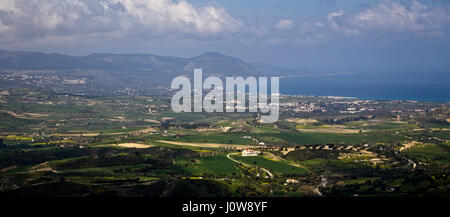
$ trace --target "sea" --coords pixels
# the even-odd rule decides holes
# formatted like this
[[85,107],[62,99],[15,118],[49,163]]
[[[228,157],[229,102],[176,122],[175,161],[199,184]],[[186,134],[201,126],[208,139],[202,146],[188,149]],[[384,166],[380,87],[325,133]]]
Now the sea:
[[368,76],[339,76],[335,77],[323,76],[301,76],[295,77],[280,78],[280,93],[290,95],[334,96],[351,97],[355,97],[361,99],[386,100],[407,100],[437,102],[450,102],[450,79],[444,78],[435,80],[430,78],[418,79],[412,79],[408,77],[401,76],[396,78],[388,79],[379,79]]

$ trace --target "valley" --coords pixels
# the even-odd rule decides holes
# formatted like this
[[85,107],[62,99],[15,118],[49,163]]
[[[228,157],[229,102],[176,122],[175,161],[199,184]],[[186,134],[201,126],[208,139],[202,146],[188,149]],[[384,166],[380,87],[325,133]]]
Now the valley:
[[[432,196],[447,195],[450,181],[449,174],[450,151],[448,119],[450,110],[448,103],[405,101],[385,101],[322,97],[282,95],[280,99],[280,120],[272,124],[260,124],[257,113],[174,113],[170,111],[170,95],[87,96],[61,93],[35,87],[3,90],[0,105],[0,183],[0,194],[20,196],[35,195],[62,196],[178,196],[188,194],[192,196],[286,196],[364,197],[381,196]],[[243,151],[254,150],[255,156],[244,156]]]

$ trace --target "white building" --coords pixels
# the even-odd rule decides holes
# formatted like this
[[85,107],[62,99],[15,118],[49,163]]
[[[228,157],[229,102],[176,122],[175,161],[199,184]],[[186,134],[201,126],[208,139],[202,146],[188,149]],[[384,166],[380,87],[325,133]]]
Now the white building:
[[260,152],[261,151],[256,151],[251,149],[247,149],[242,151],[242,156],[257,156]]
[[286,183],[299,183],[299,181],[294,179],[288,179],[287,178]]

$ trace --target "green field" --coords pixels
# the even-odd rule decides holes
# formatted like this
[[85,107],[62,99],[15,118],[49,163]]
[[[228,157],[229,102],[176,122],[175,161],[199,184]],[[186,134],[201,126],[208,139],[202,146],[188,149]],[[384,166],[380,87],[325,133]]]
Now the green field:
[[450,145],[446,143],[442,143],[438,144],[430,144],[418,145],[410,148],[404,151],[406,154],[412,158],[417,159],[424,161],[434,160],[439,162],[450,163]]
[[387,133],[379,132],[368,133],[348,134],[326,133],[285,133],[273,134],[265,135],[265,137],[274,137],[282,140],[287,143],[296,144],[349,144],[372,143],[380,142],[385,143],[390,143],[407,140],[407,138],[401,135],[385,132]]
[[303,161],[300,161],[300,164],[307,166],[314,165],[325,164],[329,162],[330,162],[330,160],[322,158],[316,158],[312,159]]
[[175,159],[176,165],[180,166],[183,170],[192,175],[196,175],[200,176],[206,174],[229,175],[237,174],[236,175],[243,173],[237,168],[236,163],[228,159],[227,159],[225,155],[217,155],[213,156],[198,157],[194,159],[180,158]]
[[450,123],[446,122],[448,123],[426,123],[425,126],[429,128],[445,128],[450,129]]
[[303,174],[307,173],[307,170],[303,168],[287,164],[287,163],[270,160],[261,156],[251,156],[247,157],[237,156],[233,156],[234,159],[241,161],[248,164],[256,166],[265,168],[277,173],[292,174]]
[[[179,138],[175,140],[180,142],[185,142],[210,143],[231,144],[238,144],[245,145],[254,143],[255,142],[250,139],[245,139],[241,138],[246,134],[236,133],[238,134],[231,133],[230,134],[226,134],[206,135],[191,135],[179,136]],[[169,137],[158,137],[160,138],[168,140],[174,140]]]

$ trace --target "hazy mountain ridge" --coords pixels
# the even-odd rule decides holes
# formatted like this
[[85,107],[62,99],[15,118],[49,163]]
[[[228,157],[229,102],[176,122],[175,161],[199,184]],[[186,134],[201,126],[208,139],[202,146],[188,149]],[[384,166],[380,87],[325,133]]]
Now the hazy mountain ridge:
[[163,56],[148,54],[116,54],[96,53],[84,56],[72,56],[54,53],[50,54],[38,52],[0,51],[0,82],[5,88],[12,87],[40,87],[58,91],[76,93],[113,93],[117,95],[117,91],[124,92],[140,92],[167,91],[173,78],[182,75],[192,77],[194,68],[202,68],[204,77],[213,75],[218,77],[233,76],[282,76],[298,74],[295,70],[288,70],[266,64],[251,64],[240,59],[213,52],[206,53],[190,58]]
[[281,68],[265,64],[251,64],[237,58],[228,56],[213,52],[206,53],[190,58],[186,58],[165,56],[161,56],[150,54],[115,54],[99,53],[82,56],[72,56],[54,53],[50,54],[38,52],[0,51],[0,70],[72,70],[76,69],[85,70],[144,70],[166,72],[170,72],[180,74],[192,73],[194,68],[203,68],[205,74],[221,76],[229,75],[236,76],[256,76],[258,75],[271,76],[295,73],[295,70],[288,70],[271,72],[267,69],[274,68]]

